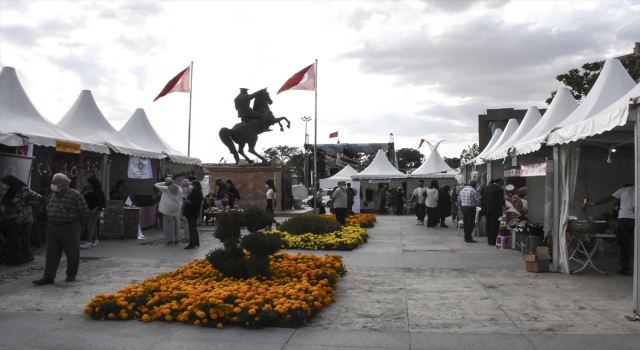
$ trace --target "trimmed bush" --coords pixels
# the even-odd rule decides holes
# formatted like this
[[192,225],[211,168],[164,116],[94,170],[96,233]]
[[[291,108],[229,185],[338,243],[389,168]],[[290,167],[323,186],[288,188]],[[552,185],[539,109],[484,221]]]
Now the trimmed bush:
[[321,235],[341,230],[341,225],[334,220],[324,218],[319,215],[302,215],[300,216],[296,216],[289,219],[280,225],[279,231],[283,231],[293,235],[300,235],[309,233]]

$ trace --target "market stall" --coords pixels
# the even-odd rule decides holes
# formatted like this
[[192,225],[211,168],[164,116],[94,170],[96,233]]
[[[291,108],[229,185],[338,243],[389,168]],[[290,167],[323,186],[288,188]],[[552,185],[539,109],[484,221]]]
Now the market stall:
[[380,212],[380,206],[386,203],[380,203],[380,192],[386,186],[387,191],[392,188],[402,187],[406,193],[406,181],[407,175],[401,172],[392,165],[388,160],[384,151],[379,149],[374,159],[369,166],[360,173],[352,175],[351,178],[354,181],[359,181],[359,189],[361,205],[359,209],[363,212]]

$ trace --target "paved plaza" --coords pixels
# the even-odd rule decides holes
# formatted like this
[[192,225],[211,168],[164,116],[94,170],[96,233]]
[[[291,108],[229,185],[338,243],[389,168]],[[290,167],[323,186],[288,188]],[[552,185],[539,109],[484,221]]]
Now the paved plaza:
[[245,329],[231,326],[215,329],[172,322],[96,321],[83,314],[84,307],[97,293],[112,293],[129,284],[179,267],[221,245],[210,233],[211,227],[201,226],[201,247],[194,250],[184,250],[185,244],[175,247],[162,244],[162,233],[154,229],[145,230],[146,240],[103,240],[94,248],[81,251],[82,261],[76,283],[64,283],[64,268],[59,269],[56,284],[38,287],[32,286],[32,281],[41,277],[45,254],[38,255],[32,264],[0,268],[0,327],[0,349],[309,349],[313,350],[402,349],[640,349],[640,322],[628,322],[624,316],[631,314],[632,278],[615,274],[617,256],[597,257],[596,265],[610,274],[605,276],[591,270],[575,275],[552,273],[527,273],[521,252],[513,250],[501,250],[488,246],[481,236],[476,244],[466,244],[455,227],[428,229],[424,226],[416,226],[414,216],[379,216],[368,243],[351,252],[312,252],[316,254],[333,253],[343,255],[348,274],[339,281],[339,289],[333,294],[338,301],[323,309],[308,326],[296,329],[283,328]]

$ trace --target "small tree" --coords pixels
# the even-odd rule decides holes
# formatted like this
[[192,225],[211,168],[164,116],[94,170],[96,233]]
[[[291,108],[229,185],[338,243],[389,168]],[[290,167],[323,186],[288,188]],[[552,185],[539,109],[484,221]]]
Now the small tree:
[[398,160],[398,167],[403,169],[412,168],[418,168],[424,161],[424,155],[415,149],[409,148],[401,148],[396,153]]
[[476,157],[480,154],[479,147],[477,143],[475,143],[469,146],[461,152],[460,158],[463,163],[465,163]]

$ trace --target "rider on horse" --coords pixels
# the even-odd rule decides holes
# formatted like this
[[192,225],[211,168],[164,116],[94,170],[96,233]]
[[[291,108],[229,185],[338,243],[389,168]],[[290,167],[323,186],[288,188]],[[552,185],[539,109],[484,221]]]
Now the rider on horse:
[[252,94],[248,94],[248,89],[244,88],[240,88],[240,93],[234,100],[235,108],[238,112],[238,118],[241,118],[242,121],[248,124],[252,124],[255,120],[259,121],[263,131],[271,131],[268,124],[266,115],[262,113],[258,112],[254,110],[250,107],[251,100],[255,98],[259,91]]

